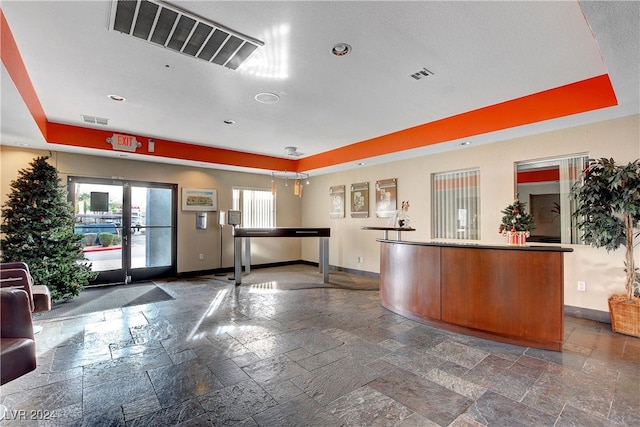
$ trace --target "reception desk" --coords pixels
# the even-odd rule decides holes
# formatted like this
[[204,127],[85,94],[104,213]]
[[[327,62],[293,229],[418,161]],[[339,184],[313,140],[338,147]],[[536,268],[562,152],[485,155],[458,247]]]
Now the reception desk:
[[234,246],[234,278],[236,286],[242,284],[242,242],[244,239],[245,245],[245,270],[246,274],[250,274],[251,264],[251,238],[260,237],[319,237],[319,268],[323,276],[324,283],[328,283],[329,279],[329,269],[328,265],[330,228],[305,228],[282,227],[278,228],[233,228]]
[[550,246],[494,246],[429,242],[423,243],[378,239],[381,244],[380,293],[382,304],[385,308],[411,319],[444,329],[501,342],[550,350],[561,351],[564,337],[564,304],[563,300],[564,268],[564,253],[573,249]]

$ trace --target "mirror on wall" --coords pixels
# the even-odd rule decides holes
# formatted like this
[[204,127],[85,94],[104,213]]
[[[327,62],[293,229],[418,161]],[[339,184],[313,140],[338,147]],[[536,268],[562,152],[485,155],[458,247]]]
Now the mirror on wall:
[[516,191],[519,195],[520,200],[527,203],[528,212],[534,217],[536,228],[527,240],[531,242],[576,244],[580,244],[580,237],[572,213],[576,210],[575,203],[569,197],[570,189],[579,178],[588,160],[588,155],[582,154],[550,159],[542,159],[515,163],[516,175]]

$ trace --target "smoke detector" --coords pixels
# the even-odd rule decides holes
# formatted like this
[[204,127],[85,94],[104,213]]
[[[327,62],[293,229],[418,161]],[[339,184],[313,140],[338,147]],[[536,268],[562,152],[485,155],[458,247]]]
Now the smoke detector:
[[298,157],[302,155],[303,154],[297,151],[297,147],[291,146],[289,146],[284,148],[285,154],[290,157]]
[[256,95],[254,98],[257,101],[264,104],[275,104],[279,102],[280,98],[277,94],[273,93],[264,92]]

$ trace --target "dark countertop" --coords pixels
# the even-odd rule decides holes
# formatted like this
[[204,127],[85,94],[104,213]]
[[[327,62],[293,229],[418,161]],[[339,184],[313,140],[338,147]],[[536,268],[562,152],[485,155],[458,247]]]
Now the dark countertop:
[[478,249],[510,250],[529,251],[563,252],[573,252],[573,248],[568,248],[557,246],[535,245],[516,246],[514,245],[485,245],[477,243],[471,243],[441,242],[435,241],[425,242],[403,241],[379,239],[375,239],[382,243],[387,243],[409,245],[428,246],[451,247]]

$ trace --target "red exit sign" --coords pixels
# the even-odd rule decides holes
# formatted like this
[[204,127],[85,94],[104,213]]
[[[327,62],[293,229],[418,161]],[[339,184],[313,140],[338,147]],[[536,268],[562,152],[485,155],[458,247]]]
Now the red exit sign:
[[112,137],[107,138],[106,141],[111,144],[113,149],[121,151],[135,152],[137,148],[142,146],[142,143],[136,140],[135,136],[116,134],[114,133]]

